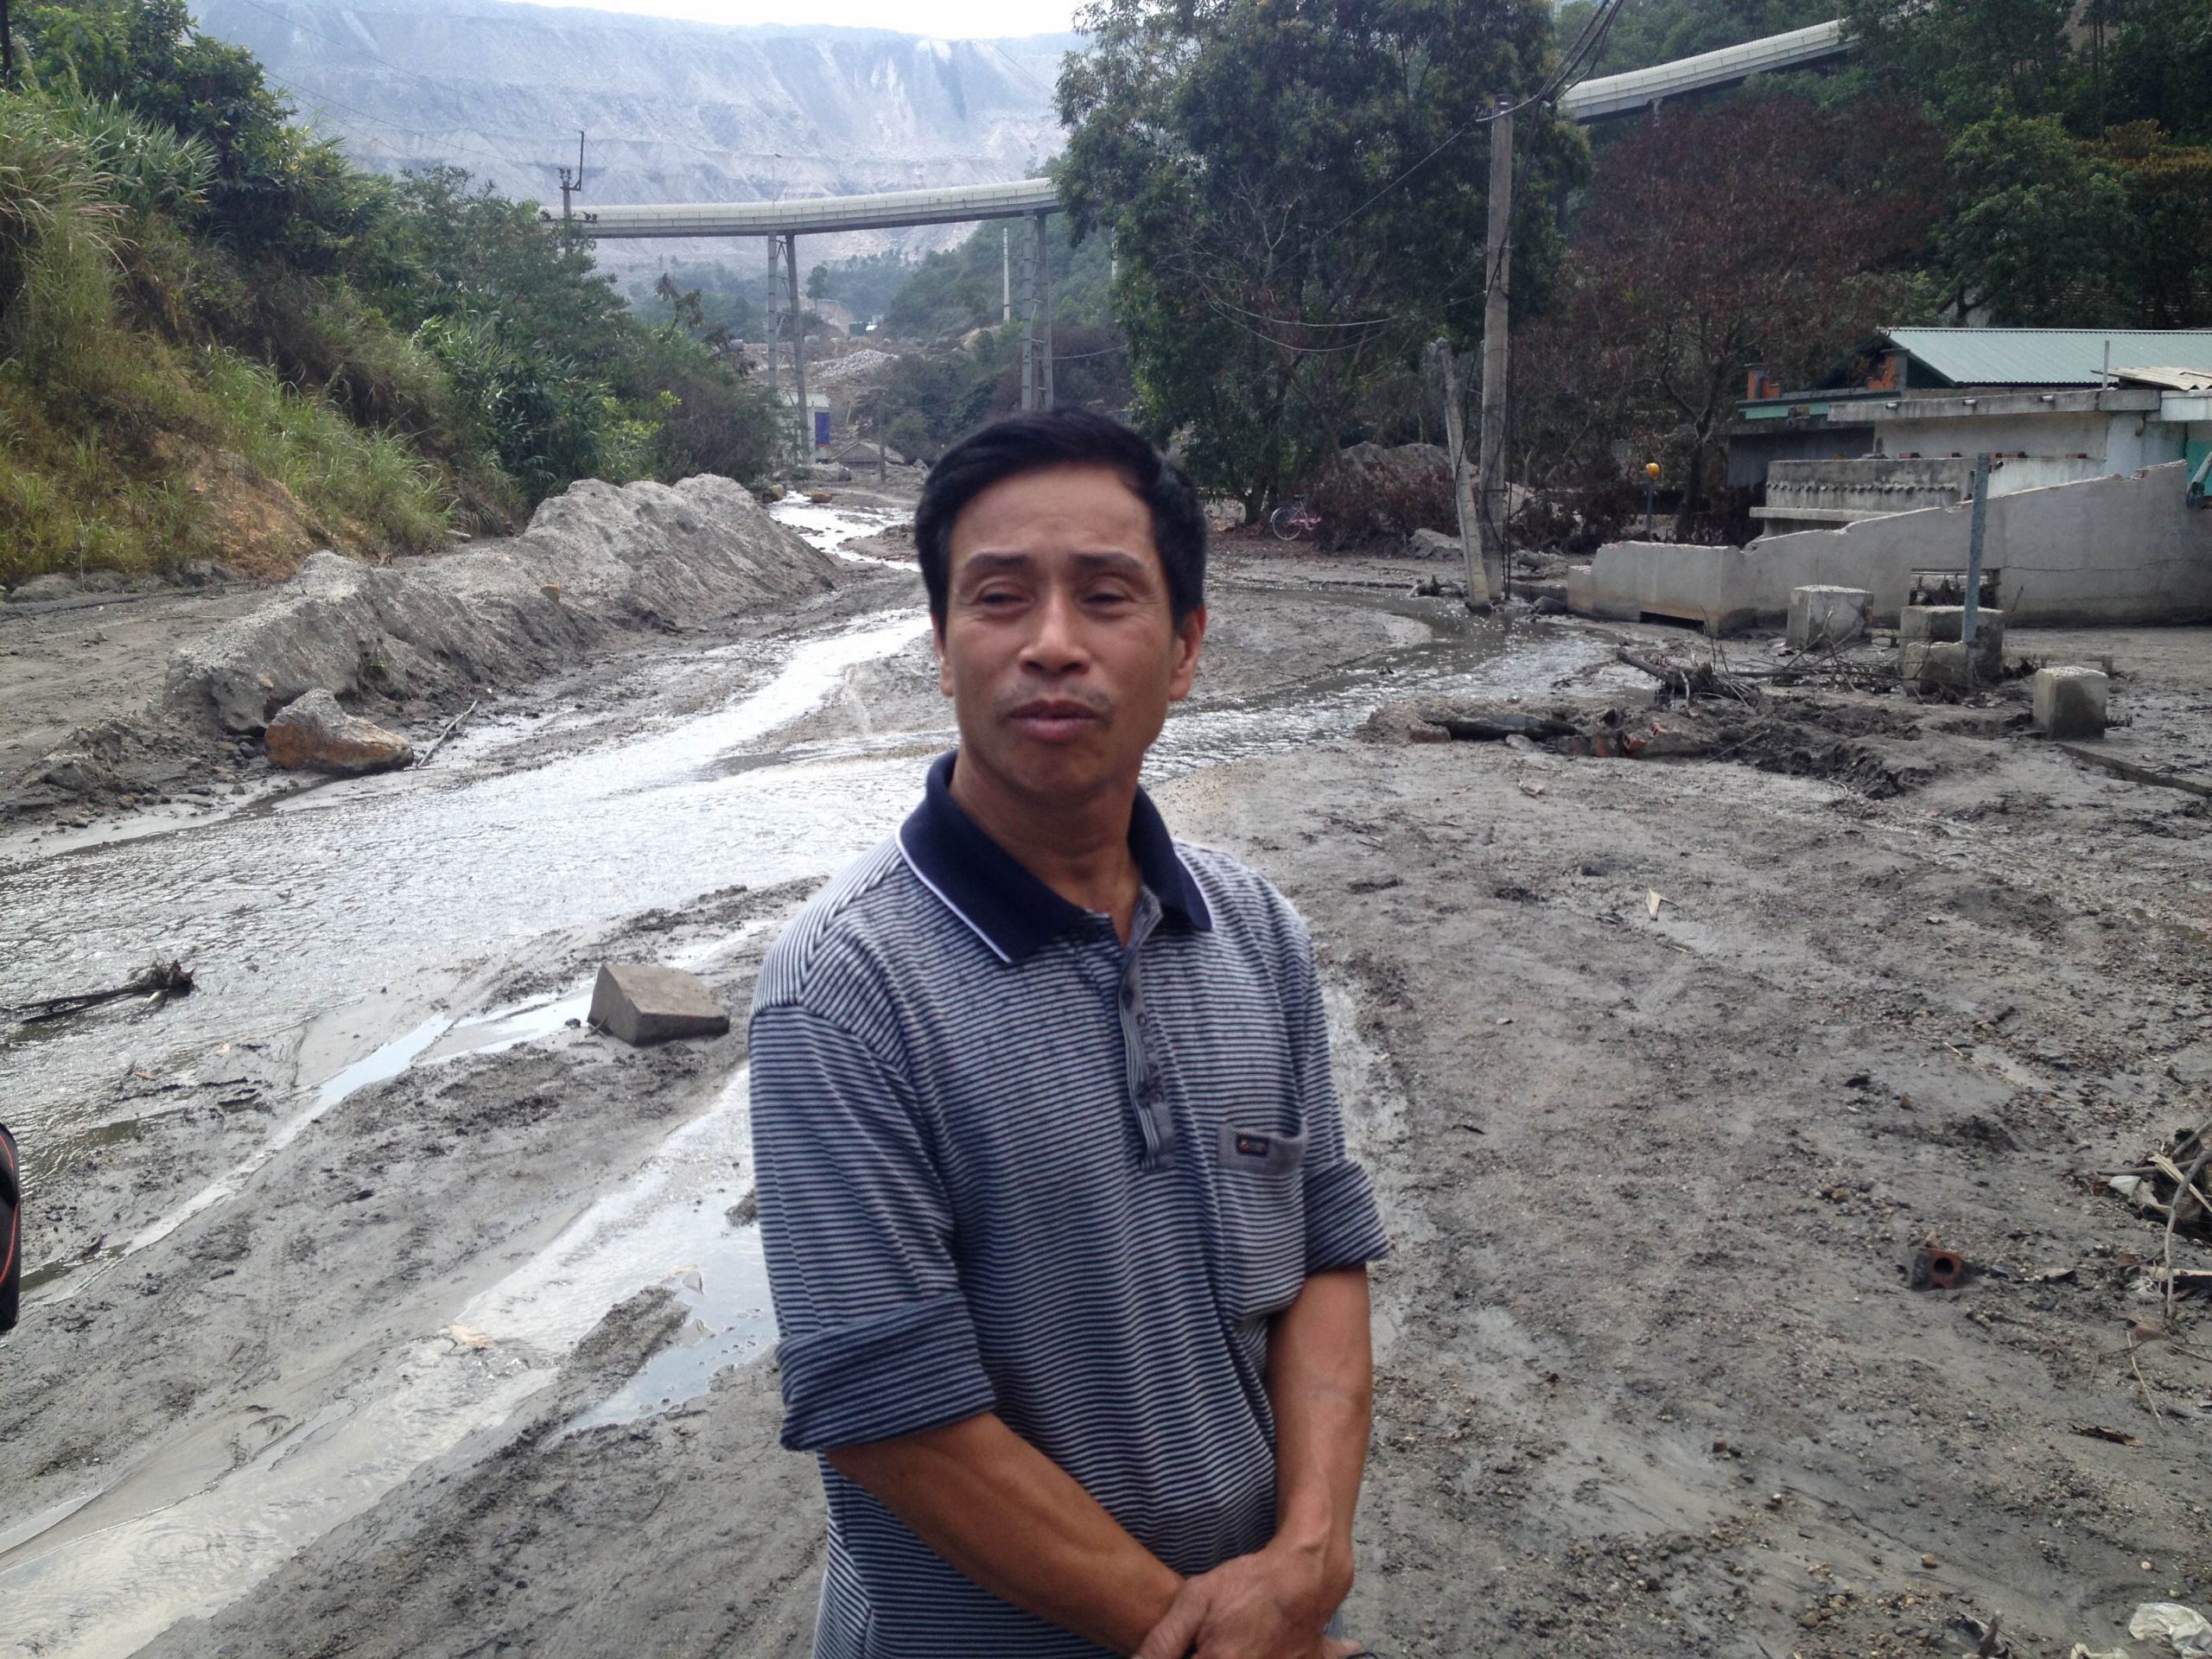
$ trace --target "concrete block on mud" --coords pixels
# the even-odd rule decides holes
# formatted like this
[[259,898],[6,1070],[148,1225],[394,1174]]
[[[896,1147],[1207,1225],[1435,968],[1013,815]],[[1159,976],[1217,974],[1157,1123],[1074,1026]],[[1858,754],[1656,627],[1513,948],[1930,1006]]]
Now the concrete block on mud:
[[[1898,638],[1900,644],[1916,642],[1958,642],[1963,638],[1963,606],[1906,606],[1899,612]],[[2006,619],[2004,612],[1983,606],[1977,612],[1977,644],[1987,648],[1987,640],[1993,634],[2000,639]]]
[[[1960,641],[1917,641],[1903,644],[1899,649],[1899,674],[1902,680],[1923,686],[1963,688],[1969,683],[1967,646]],[[2001,634],[1993,632],[1978,636],[1974,653],[1973,683],[1985,685],[1993,683],[2002,671]]]
[[1811,651],[1846,645],[1865,636],[1871,624],[1873,595],[1868,589],[1834,585],[1810,585],[1791,588],[1787,615],[1787,645],[1794,651]]
[[2031,685],[2032,722],[2036,730],[2053,739],[2071,740],[2102,737],[2107,724],[2108,676],[2099,670],[2083,665],[2044,667],[2035,673]]
[[588,1017],[590,1024],[635,1047],[676,1039],[721,1035],[729,1029],[729,1018],[696,976],[657,963],[603,963],[596,980]]

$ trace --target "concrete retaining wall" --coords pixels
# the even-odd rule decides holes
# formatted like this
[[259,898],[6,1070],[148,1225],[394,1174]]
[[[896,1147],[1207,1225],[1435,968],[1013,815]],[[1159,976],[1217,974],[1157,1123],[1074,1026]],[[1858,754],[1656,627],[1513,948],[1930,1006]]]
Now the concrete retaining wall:
[[[2190,512],[2183,505],[2185,467],[2175,462],[2127,475],[2113,475],[1991,498],[1984,563],[2003,572],[1999,602],[2014,626],[2177,623],[2212,620],[2212,512]],[[1965,568],[1972,506],[1964,504],[1868,519],[1835,531],[1807,531],[1764,538],[1745,548],[1611,543],[1569,576],[1569,605],[1584,613],[1623,620],[1651,614],[1698,622],[1721,630],[1783,620],[1792,588],[1815,583],[1859,587],[1872,592],[1876,620],[1893,625],[1916,569]]]

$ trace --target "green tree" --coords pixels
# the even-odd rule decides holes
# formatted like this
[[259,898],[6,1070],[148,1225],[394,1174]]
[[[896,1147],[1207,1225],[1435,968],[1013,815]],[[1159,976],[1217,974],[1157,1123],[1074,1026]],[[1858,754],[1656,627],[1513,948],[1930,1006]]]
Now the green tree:
[[1878,85],[1920,101],[1954,130],[2000,114],[2021,118],[2059,113],[2081,72],[2068,39],[2074,0],[1846,0],[1843,10],[1847,28]]
[[[1641,68],[1832,20],[1837,14],[1836,0],[1626,0],[1591,72],[1602,76]],[[1558,11],[1557,30],[1563,40],[1576,35],[1597,8],[1597,0],[1564,0]]]
[[2100,100],[2095,111],[2095,128],[2154,120],[2182,143],[2212,141],[2212,7],[2201,0],[2090,0],[2094,28],[2090,49],[2098,54],[2091,80]]
[[[1914,266],[1940,202],[1941,137],[1908,105],[1868,104],[1829,112],[1798,99],[1777,99],[1677,112],[1642,124],[1609,149],[1573,229],[1562,304],[1519,338],[1522,426],[1542,434],[1554,467],[1586,481],[1609,469],[1600,464],[1616,441],[1630,441],[1638,461],[1661,459],[1692,520],[1717,518],[1724,435],[1751,365],[1766,365],[1794,385],[1818,377],[1881,326],[1897,322],[1916,296]],[[1866,130],[1885,134],[1881,148],[1853,142]]]
[[[1091,44],[1064,68],[1058,101],[1071,135],[1060,179],[1078,233],[1109,231],[1121,261],[1116,306],[1129,343],[1139,418],[1159,436],[1178,436],[1201,484],[1236,495],[1253,520],[1336,448],[1376,377],[1403,370],[1438,333],[1468,344],[1480,333],[1485,219],[1484,116],[1493,96],[1530,94],[1541,84],[1552,41],[1549,7],[1537,0],[1232,0],[1202,7],[1154,0],[1099,0],[1079,20]],[[1515,281],[1520,304],[1541,306],[1557,255],[1556,193],[1580,177],[1587,156],[1579,135],[1537,107],[1520,116]]]
[[336,144],[290,124],[291,105],[270,86],[261,66],[249,51],[198,33],[183,0],[75,0],[72,4],[30,4],[22,13],[31,79],[44,86],[72,88],[94,99],[107,100],[207,146],[213,165],[204,207],[207,228],[238,253],[278,250],[301,267],[327,272],[348,245],[370,230],[381,197],[378,183],[347,163]]
[[1951,147],[1948,160],[1957,194],[1955,206],[1936,232],[1936,245],[1944,270],[1964,305],[1986,308],[1993,321],[2009,326],[2118,327],[2131,320],[2136,308],[2126,289],[2127,246],[2136,228],[2126,188],[2112,165],[2094,156],[2069,138],[2056,117],[1995,116],[1967,127]]
[[2174,143],[2156,121],[2143,121],[2114,127],[2090,153],[2113,168],[2126,194],[2132,225],[2119,253],[2123,287],[2133,301],[2137,322],[2150,327],[2196,328],[2212,321],[2212,145]]

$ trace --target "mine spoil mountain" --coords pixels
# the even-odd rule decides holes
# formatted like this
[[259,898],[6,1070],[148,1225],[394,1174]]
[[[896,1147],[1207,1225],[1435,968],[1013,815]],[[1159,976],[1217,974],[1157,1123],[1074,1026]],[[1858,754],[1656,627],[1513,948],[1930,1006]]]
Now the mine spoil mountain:
[[[391,173],[449,163],[515,197],[557,204],[560,166],[575,166],[578,131],[588,133],[586,192],[578,203],[758,200],[994,181],[1025,176],[1061,145],[1052,93],[1062,56],[1079,38],[1065,34],[1005,40],[946,41],[872,29],[717,25],[489,0],[200,0],[200,29],[252,50],[283,92],[362,164]],[[898,245],[920,250],[948,240],[943,226],[929,232],[862,233],[810,242],[807,255],[827,258]],[[602,258],[615,267],[668,257],[733,257],[732,245],[602,244]]]

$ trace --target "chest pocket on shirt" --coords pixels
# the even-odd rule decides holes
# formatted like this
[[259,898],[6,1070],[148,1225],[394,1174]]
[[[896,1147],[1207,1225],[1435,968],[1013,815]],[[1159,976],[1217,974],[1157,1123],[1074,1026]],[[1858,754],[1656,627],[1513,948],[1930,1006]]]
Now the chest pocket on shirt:
[[1293,1135],[1273,1129],[1245,1128],[1225,1122],[1219,1128],[1217,1151],[1222,1168],[1229,1174],[1273,1176],[1290,1173],[1301,1167],[1308,1139],[1303,1128]]
[[1243,1127],[1232,1122],[1221,1124],[1216,1138],[1217,1186],[1224,1236],[1224,1287],[1232,1316],[1240,1320],[1263,1318],[1289,1305],[1303,1286],[1306,1258],[1303,1167],[1308,1137],[1302,1123],[1294,1132],[1270,1127]]

